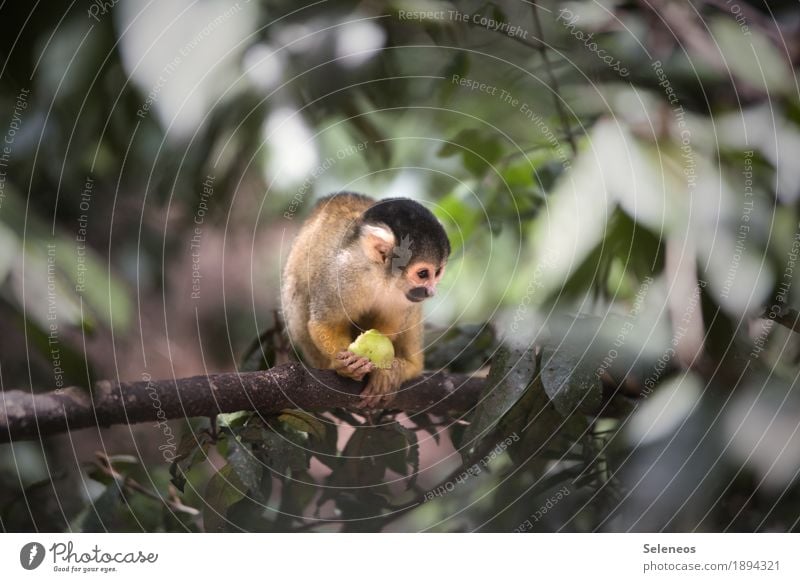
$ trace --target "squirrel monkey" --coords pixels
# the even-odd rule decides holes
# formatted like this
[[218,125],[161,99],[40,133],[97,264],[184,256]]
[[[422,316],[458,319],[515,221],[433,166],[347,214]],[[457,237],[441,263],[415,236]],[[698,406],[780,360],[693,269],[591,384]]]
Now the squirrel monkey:
[[[430,211],[417,202],[402,198],[380,200],[353,193],[339,193],[320,199],[303,225],[291,248],[285,267],[281,292],[284,317],[291,342],[301,350],[307,364],[314,367],[335,370],[338,374],[360,381],[369,374],[359,407],[386,407],[403,382],[420,374],[423,368],[423,344],[422,301],[434,295],[450,253],[450,243],[442,226]],[[348,351],[349,345],[361,332],[376,328],[393,342],[396,357],[389,369],[375,368],[368,359]]]

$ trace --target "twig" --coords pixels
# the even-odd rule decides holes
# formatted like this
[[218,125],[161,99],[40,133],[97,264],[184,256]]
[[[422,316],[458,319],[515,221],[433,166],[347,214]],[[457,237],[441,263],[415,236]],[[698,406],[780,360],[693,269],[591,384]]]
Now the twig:
[[127,490],[138,493],[157,501],[163,503],[176,512],[180,512],[195,516],[199,514],[199,510],[195,508],[185,505],[178,499],[165,498],[153,491],[143,486],[131,477],[123,475],[114,469],[109,458],[103,452],[96,452],[95,455],[98,459],[94,464],[100,471],[114,480]]
[[534,26],[539,40],[536,45],[536,48],[539,52],[543,60],[552,89],[554,93],[554,103],[564,131],[573,154],[577,155],[577,145],[571,129],[568,116],[561,100],[559,84],[554,72],[544,40],[544,35],[537,5],[532,2],[533,18]]
[[800,312],[796,309],[784,306],[774,305],[764,310],[760,317],[762,319],[771,320],[795,332],[800,333]]

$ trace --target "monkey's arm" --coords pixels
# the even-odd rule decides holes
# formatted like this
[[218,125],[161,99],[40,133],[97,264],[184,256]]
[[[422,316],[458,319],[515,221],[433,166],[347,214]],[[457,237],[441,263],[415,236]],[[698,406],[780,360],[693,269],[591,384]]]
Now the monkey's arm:
[[363,400],[359,406],[363,408],[370,407],[374,408],[385,407],[393,400],[397,390],[405,381],[420,375],[423,369],[424,361],[422,328],[419,313],[414,313],[408,322],[404,326],[404,330],[393,337],[393,342],[395,350],[395,358],[391,368],[387,369],[376,368],[371,371],[367,386],[362,394]]
[[359,381],[374,368],[368,358],[356,356],[348,351],[348,347],[351,342],[349,321],[345,320],[330,322],[324,322],[313,320],[308,322],[308,332],[317,350],[323,357],[325,361],[313,364],[327,367],[334,370],[341,375]]

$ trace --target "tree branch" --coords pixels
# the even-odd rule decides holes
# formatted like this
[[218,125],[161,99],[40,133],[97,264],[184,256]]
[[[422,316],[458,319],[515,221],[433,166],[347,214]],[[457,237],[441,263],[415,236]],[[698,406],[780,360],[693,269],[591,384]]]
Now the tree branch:
[[781,325],[800,334],[800,312],[797,310],[784,305],[775,304],[766,308],[760,316],[761,319],[772,320]]
[[[362,384],[342,377],[331,371],[306,368],[297,363],[288,363],[266,371],[222,374],[175,379],[114,383],[107,381],[99,381],[90,394],[77,386],[39,394],[18,390],[0,392],[0,442],[42,438],[57,433],[85,428],[195,417],[209,417],[221,413],[253,409],[267,415],[290,407],[313,411],[335,408],[351,408],[360,401],[358,396],[363,388]],[[475,406],[485,379],[459,374],[450,374],[438,372],[424,375],[405,384],[394,401],[393,407],[408,412],[463,413]]]

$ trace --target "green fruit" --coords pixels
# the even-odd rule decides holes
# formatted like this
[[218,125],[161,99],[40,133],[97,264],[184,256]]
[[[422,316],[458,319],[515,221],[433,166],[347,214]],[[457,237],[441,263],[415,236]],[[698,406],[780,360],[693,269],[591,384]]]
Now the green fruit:
[[391,368],[394,357],[394,348],[390,339],[375,329],[371,329],[357,336],[356,340],[349,345],[348,350],[356,355],[368,358],[376,368]]

